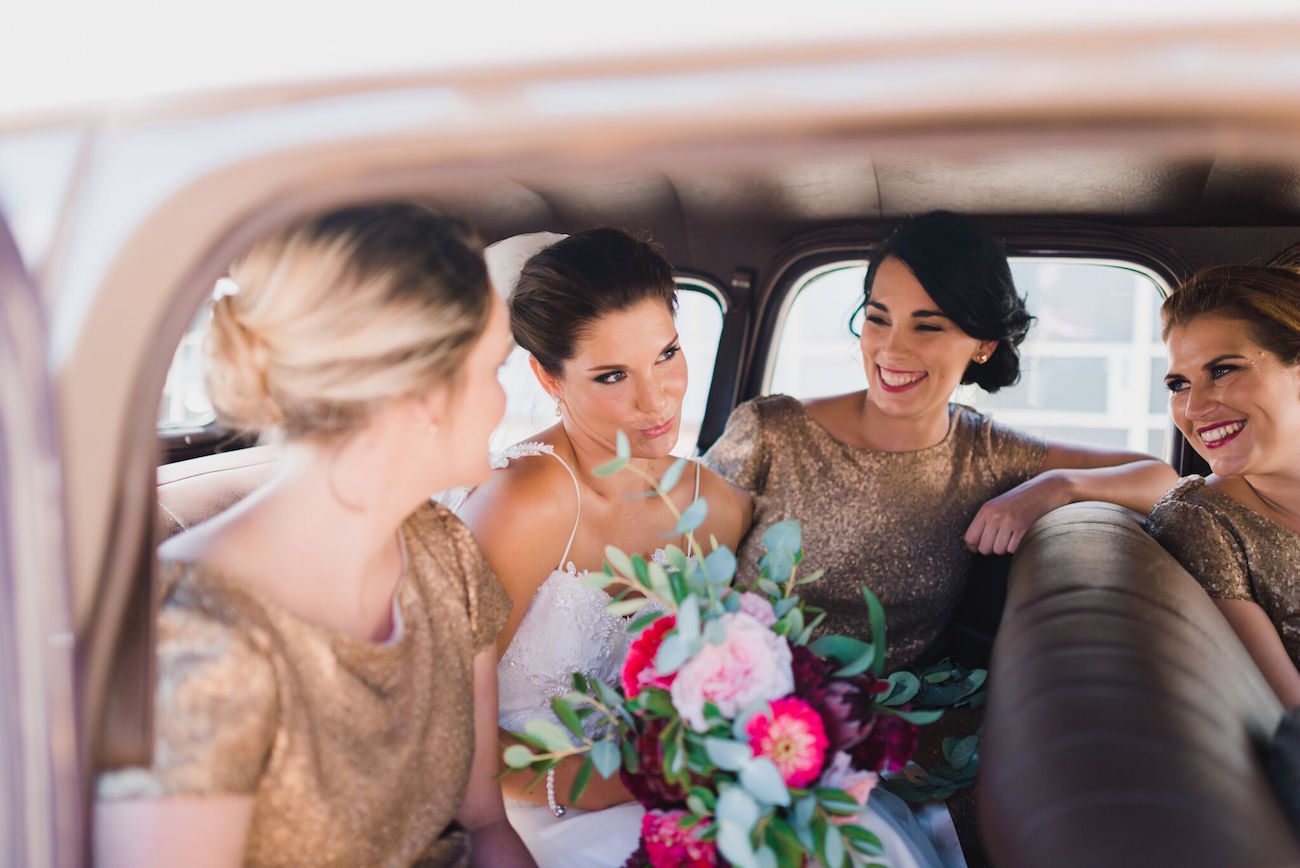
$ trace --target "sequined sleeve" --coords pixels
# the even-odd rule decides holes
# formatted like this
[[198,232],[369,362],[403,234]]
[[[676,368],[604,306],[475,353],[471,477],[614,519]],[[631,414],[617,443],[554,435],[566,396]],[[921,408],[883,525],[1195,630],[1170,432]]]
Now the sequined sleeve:
[[1188,502],[1179,495],[1186,487],[1185,483],[1174,488],[1154,507],[1147,520],[1147,530],[1205,589],[1213,598],[1253,600],[1248,567],[1243,548],[1232,531],[1203,504]]
[[733,411],[722,435],[701,459],[702,463],[733,484],[754,492],[762,492],[765,488],[769,462],[764,438],[762,413],[757,400],[740,404]]
[[276,679],[272,662],[249,634],[199,611],[168,602],[160,613],[157,648],[159,674],[155,697],[154,743],[152,767],[118,770],[99,776],[96,795],[101,799],[154,798],[188,795],[251,795],[256,792],[270,755],[277,727],[278,707]]
[[441,519],[444,531],[451,540],[464,582],[466,596],[465,600],[475,651],[494,644],[511,611],[512,602],[485,558],[468,528],[458,518],[443,509]]
[[1047,443],[1043,439],[990,420],[986,429],[987,435],[986,448],[987,466],[992,474],[995,490],[1005,492],[1034,477],[1040,472],[1047,453]]

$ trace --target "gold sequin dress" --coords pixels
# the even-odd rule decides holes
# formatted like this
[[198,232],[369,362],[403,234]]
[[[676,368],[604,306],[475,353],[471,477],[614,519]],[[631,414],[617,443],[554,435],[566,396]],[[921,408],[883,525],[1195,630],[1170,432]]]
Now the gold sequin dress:
[[763,531],[776,520],[797,519],[801,524],[805,557],[800,573],[826,569],[823,579],[800,588],[805,601],[828,612],[822,631],[857,636],[866,635],[866,608],[860,589],[865,583],[881,599],[887,615],[888,668],[909,665],[924,657],[947,624],[965,588],[973,557],[964,544],[962,536],[982,503],[1032,477],[1040,470],[1047,448],[1043,441],[997,424],[968,406],[950,404],[950,428],[945,438],[934,446],[907,452],[870,451],[841,442],[817,422],[797,399],[777,394],[745,403],[735,409],[723,434],[702,460],[734,484],[754,492],[754,524],[738,551],[740,581],[756,577]]
[[1208,486],[1200,475],[1185,477],[1156,504],[1147,519],[1147,531],[1167,549],[1213,598],[1250,600],[1258,603],[1272,621],[1292,661],[1300,667],[1300,535],[1267,519],[1217,489]]
[[444,508],[426,504],[403,524],[407,571],[394,598],[395,632],[384,644],[360,641],[306,623],[238,585],[202,567],[168,564],[158,635],[159,674],[152,769],[119,769],[99,776],[96,796],[100,800],[246,794],[255,800],[244,857],[249,866],[468,865],[469,836],[452,821],[466,790],[473,751],[473,657],[494,643],[511,604],[464,525]]

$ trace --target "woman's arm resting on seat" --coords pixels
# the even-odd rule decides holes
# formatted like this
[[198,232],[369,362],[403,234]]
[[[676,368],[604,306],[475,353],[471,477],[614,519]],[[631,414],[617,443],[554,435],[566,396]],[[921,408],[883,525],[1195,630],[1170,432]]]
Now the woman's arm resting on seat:
[[469,783],[457,819],[470,833],[472,842],[472,863],[476,866],[534,866],[534,861],[506,818],[500,788],[495,777],[499,767],[497,704],[496,653],[492,646],[477,653],[474,660],[474,719],[475,743]]
[[141,868],[185,865],[194,868],[229,868],[242,865],[245,840],[252,812],[252,796],[213,796],[207,797],[151,799],[127,799],[96,803],[94,808],[93,829],[94,864],[103,868]]
[[1091,500],[1107,501],[1144,514],[1177,482],[1178,475],[1169,464],[1144,454],[1095,450],[1076,446],[1049,444],[1042,468],[1037,476],[990,500],[981,507],[964,536],[967,548],[982,554],[1003,554],[1015,552],[1022,538],[1034,521],[1051,510],[1070,503]]
[[1285,708],[1290,708],[1300,705],[1300,674],[1285,648],[1277,631],[1265,612],[1257,603],[1249,600],[1216,598],[1214,601]]

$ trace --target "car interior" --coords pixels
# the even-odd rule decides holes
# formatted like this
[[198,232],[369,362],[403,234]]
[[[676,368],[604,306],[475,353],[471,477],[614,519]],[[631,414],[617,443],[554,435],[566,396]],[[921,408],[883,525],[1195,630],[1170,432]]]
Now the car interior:
[[[195,386],[205,301],[230,261],[260,235],[308,213],[343,203],[395,198],[427,200],[471,222],[489,245],[528,235],[615,226],[657,242],[677,270],[683,305],[678,314],[693,382],[680,454],[701,453],[718,437],[737,403],[775,391],[808,398],[862,387],[851,329],[865,261],[900,218],[942,207],[974,216],[1005,246],[1036,322],[1025,345],[1023,382],[1002,396],[958,395],[1001,420],[1045,436],[1134,449],[1168,460],[1181,475],[1207,472],[1169,420],[1157,307],[1170,288],[1208,264],[1268,261],[1300,241],[1300,104],[1273,100],[1272,84],[1227,77],[1220,91],[1189,98],[1168,36],[1149,36],[1103,79],[1018,96],[1002,68],[956,92],[915,83],[879,91],[873,108],[783,102],[737,103],[717,118],[691,107],[623,104],[611,117],[555,115],[475,130],[423,128],[266,150],[212,170],[160,201],[115,254],[89,321],[102,320],[145,275],[158,282],[122,381],[92,401],[90,380],[68,383],[68,452],[78,451],[97,405],[130,408],[108,413],[107,495],[69,507],[73,525],[104,509],[103,550],[71,566],[78,653],[81,752],[89,769],[138,761],[148,753],[156,544],[231,505],[274,472],[274,448],[219,428]],[[1300,847],[1265,777],[1261,752],[1283,709],[1201,587],[1141,529],[1141,517],[1107,504],[1074,504],[1041,519],[1013,558],[981,558],[947,642],[955,659],[991,669],[978,794],[984,847],[994,865],[1297,864]],[[502,446],[542,427],[524,365],[514,365]],[[846,51],[826,57],[762,57],[762,64],[834,85],[834,67],[865,61]],[[470,78],[456,85],[498,96],[537,71],[512,79]],[[1065,61],[1106,60],[1109,48],[1088,40],[1070,42]],[[726,75],[730,66],[715,58],[682,63],[681,76]],[[904,72],[934,63],[933,52],[895,59]],[[629,64],[620,75],[656,81],[663,73]],[[566,68],[550,82],[561,91],[584,77]],[[1030,61],[1063,50],[1051,43],[1028,48]],[[69,355],[83,369],[100,350],[82,348]],[[275,98],[309,103],[321,93],[280,94]],[[1252,33],[1266,51],[1284,52],[1264,34]],[[1155,71],[1128,92],[1129,75]],[[216,120],[248,106],[213,109]]]

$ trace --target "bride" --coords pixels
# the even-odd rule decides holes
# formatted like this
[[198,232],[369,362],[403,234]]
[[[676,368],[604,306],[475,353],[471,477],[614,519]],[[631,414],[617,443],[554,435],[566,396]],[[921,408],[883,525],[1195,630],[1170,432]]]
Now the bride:
[[[469,496],[460,512],[514,603],[511,615],[498,639],[499,721],[502,731],[522,729],[528,719],[551,716],[550,699],[570,690],[570,672],[579,671],[616,684],[629,643],[625,620],[607,613],[608,595],[581,582],[581,574],[602,569],[606,544],[651,558],[675,521],[661,499],[637,497],[647,484],[633,472],[599,479],[592,470],[612,458],[619,430],[629,437],[633,461],[649,476],[659,479],[672,463],[688,376],[674,321],[675,289],[671,267],[655,248],[614,229],[597,229],[571,236],[538,252],[525,263],[509,302],[515,340],[531,354],[530,364],[540,384],[554,400],[558,421],[531,440],[507,449],[508,464]],[[502,779],[508,816],[540,866],[619,866],[637,849],[643,811],[616,776],[606,780],[594,775],[576,804],[565,804],[580,762],[570,759],[548,776],[545,785],[526,790],[524,774]],[[736,550],[753,516],[749,494],[695,463],[668,494],[680,511],[699,496],[709,503],[708,519],[698,535]],[[901,820],[864,823],[883,837],[891,865],[938,864],[928,841],[911,842],[889,830],[915,821],[903,807]]]

